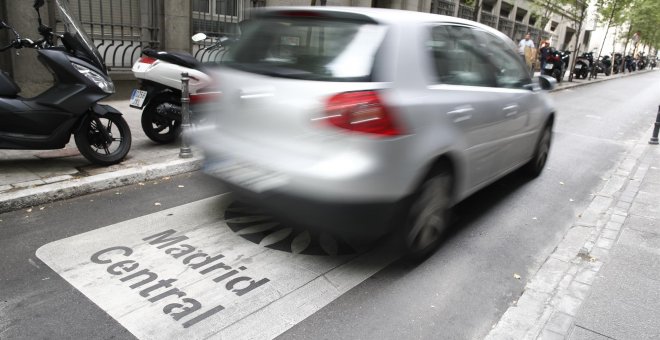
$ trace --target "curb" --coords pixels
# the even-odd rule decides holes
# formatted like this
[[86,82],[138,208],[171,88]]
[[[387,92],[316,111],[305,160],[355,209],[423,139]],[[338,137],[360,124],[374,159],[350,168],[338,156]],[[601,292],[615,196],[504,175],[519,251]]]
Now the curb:
[[14,192],[5,193],[0,201],[0,213],[3,213],[28,207],[43,204],[109,189],[151,180],[163,177],[181,174],[201,169],[204,158],[199,156],[187,159],[179,159],[162,163],[135,167],[66,181],[43,185]]

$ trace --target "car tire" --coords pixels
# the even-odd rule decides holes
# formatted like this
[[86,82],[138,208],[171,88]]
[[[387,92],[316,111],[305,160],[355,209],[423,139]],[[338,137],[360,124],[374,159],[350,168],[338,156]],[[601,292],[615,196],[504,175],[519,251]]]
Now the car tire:
[[399,231],[397,237],[403,251],[404,258],[414,262],[418,262],[428,257],[437,247],[444,238],[449,225],[451,197],[453,176],[446,166],[432,171],[425,179],[413,195],[403,220],[403,226]]
[[533,156],[530,160],[524,167],[525,172],[531,177],[534,178],[538,177],[542,172],[546,164],[549,153],[550,148],[552,139],[552,123],[547,123],[542,132],[537,143]]

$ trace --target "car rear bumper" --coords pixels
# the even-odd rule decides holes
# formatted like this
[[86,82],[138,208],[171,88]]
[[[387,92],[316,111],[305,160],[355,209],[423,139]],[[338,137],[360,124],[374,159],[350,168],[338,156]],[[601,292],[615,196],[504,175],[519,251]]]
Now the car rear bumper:
[[331,200],[321,200],[314,198],[304,197],[278,190],[257,193],[223,180],[219,179],[233,194],[236,200],[263,210],[278,220],[292,227],[306,229],[318,232],[326,232],[333,235],[358,240],[372,240],[386,234],[398,225],[401,212],[405,210],[407,199],[405,198],[395,201],[366,202]]

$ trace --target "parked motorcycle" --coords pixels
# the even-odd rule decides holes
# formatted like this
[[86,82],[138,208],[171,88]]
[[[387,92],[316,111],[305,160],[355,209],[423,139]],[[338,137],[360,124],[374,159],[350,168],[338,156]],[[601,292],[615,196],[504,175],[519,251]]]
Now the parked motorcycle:
[[[205,65],[187,53],[160,51],[152,49],[144,49],[140,58],[132,66],[132,71],[140,84],[140,88],[133,90],[130,101],[130,106],[142,110],[141,123],[144,132],[152,141],[163,144],[172,142],[178,137],[181,131],[181,73],[188,73],[190,79],[189,83],[190,103],[194,105],[217,97],[217,92],[213,90],[211,78]],[[227,48],[231,43],[230,39],[223,37],[204,49],[210,51]],[[193,36],[193,41],[200,41],[208,38],[205,34],[199,33]]]
[[608,77],[611,73],[612,61],[609,55],[605,55],[598,58],[598,62],[596,64],[596,73],[604,73]]
[[591,68],[593,64],[593,52],[587,52],[589,53],[584,53],[577,58],[573,73],[577,79],[586,79],[590,72]]
[[[0,72],[0,143],[0,149],[60,149],[65,147],[72,135],[81,154],[91,162],[101,165],[109,165],[119,163],[129,152],[131,144],[131,133],[129,127],[120,112],[110,106],[97,103],[114,92],[114,85],[109,77],[104,61],[92,41],[83,30],[82,26],[71,13],[65,0],[53,0],[54,5],[60,13],[59,17],[65,30],[64,34],[57,34],[49,27],[42,24],[39,10],[44,4],[44,0],[35,0],[34,6],[38,16],[38,31],[43,38],[37,41],[21,37],[18,32],[4,21],[0,21],[0,29],[7,29],[12,31],[14,38],[9,45],[0,48],[0,52],[12,49],[32,48],[37,50],[38,58],[54,76],[54,84],[49,89],[33,98],[24,98],[18,95],[20,88],[6,72]],[[60,39],[63,46],[55,46],[56,39]]]
[[648,63],[647,57],[643,54],[645,53],[640,52],[639,55],[639,57],[637,63],[637,69],[642,70],[643,70],[647,67]]
[[557,84],[561,82],[564,76],[565,70],[568,68],[570,56],[570,52],[568,51],[563,52],[552,48],[549,54],[546,58],[546,62],[544,65],[544,69],[540,71],[543,75],[547,75],[551,76],[557,80]]
[[657,57],[655,56],[653,56],[649,59],[651,60],[650,63],[650,69],[653,70],[657,65]]
[[636,69],[636,63],[631,55],[627,55],[624,59],[625,67],[626,70],[630,73],[630,72],[634,72]]
[[623,59],[621,53],[614,53],[613,61],[613,65],[612,72],[615,74],[617,74],[622,71]]

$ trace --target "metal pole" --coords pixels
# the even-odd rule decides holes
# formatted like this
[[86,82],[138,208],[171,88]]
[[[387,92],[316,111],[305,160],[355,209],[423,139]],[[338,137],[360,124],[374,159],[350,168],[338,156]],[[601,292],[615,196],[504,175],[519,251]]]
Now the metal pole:
[[182,140],[181,144],[179,158],[190,158],[193,156],[191,148],[190,149],[188,134],[191,127],[190,120],[190,108],[189,103],[190,101],[188,84],[189,86],[189,79],[188,73],[185,72],[181,74],[182,88],[181,106],[182,124],[181,123],[182,131]]
[[658,145],[659,143],[658,136],[660,129],[660,107],[659,105],[658,113],[657,115],[654,129],[653,134],[649,142],[649,144]]

